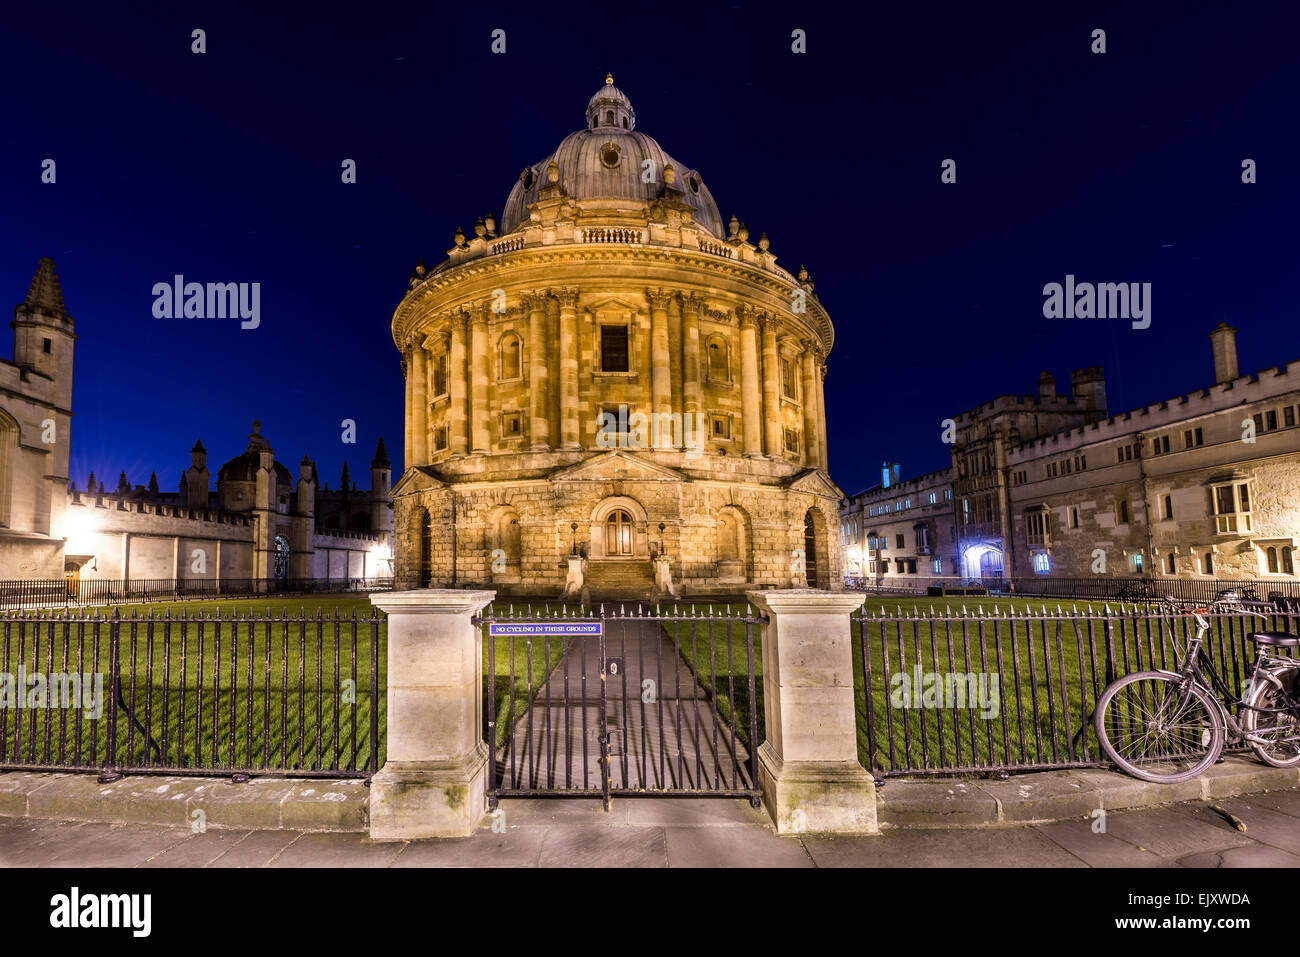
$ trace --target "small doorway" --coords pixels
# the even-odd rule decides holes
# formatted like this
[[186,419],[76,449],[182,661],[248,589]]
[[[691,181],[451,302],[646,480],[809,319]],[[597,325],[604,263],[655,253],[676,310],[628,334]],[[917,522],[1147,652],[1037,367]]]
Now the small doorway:
[[274,555],[273,574],[276,584],[282,586],[288,578],[290,547],[286,539],[281,536],[276,536],[274,543]]
[[819,570],[817,564],[816,531],[813,513],[811,509],[805,513],[804,528],[804,555],[807,583],[810,588],[821,588]]

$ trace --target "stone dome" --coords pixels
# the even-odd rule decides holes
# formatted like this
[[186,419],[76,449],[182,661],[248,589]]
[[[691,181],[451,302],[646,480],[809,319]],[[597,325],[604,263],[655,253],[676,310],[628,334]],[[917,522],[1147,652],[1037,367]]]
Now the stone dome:
[[[725,235],[722,219],[715,201],[698,172],[669,156],[654,138],[635,130],[635,113],[627,96],[613,85],[612,76],[607,76],[605,85],[592,96],[586,109],[587,129],[567,135],[554,152],[522,171],[507,198],[501,219],[501,234],[509,233],[528,219],[528,206],[539,199],[539,190],[548,184],[547,171],[553,161],[558,168],[558,184],[572,200],[630,200],[638,204],[649,203],[664,194],[666,166],[672,166],[675,176],[673,187],[682,191],[681,200],[693,209],[695,222],[721,240]],[[642,182],[642,171],[648,158],[655,173],[654,182]]]
[[[260,433],[260,422],[255,421],[249,439],[249,444],[244,452],[223,464],[218,471],[217,480],[218,484],[229,482],[254,482],[261,465],[261,450],[270,450],[269,443]],[[278,460],[273,460],[273,467],[277,484],[284,488],[290,488],[293,484],[292,474],[286,466]]]

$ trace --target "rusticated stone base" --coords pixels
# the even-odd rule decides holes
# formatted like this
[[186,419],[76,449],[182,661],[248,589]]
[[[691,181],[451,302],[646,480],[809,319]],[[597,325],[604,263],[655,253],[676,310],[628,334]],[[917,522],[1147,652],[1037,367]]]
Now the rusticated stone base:
[[876,812],[875,780],[856,762],[783,762],[766,741],[759,749],[760,783],[763,803],[774,823],[778,834],[821,833],[879,834]]
[[475,833],[486,811],[486,781],[488,754],[486,743],[481,745],[474,755],[461,761],[442,763],[395,763],[390,761],[372,778],[370,793],[370,837],[375,840],[401,840],[444,837],[468,837]]

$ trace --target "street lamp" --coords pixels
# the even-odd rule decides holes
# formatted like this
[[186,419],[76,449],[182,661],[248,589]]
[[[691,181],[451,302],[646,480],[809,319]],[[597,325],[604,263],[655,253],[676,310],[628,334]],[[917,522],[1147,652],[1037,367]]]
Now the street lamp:
[[665,523],[661,522],[658,525],[661,535],[660,546],[660,556],[665,555],[664,542],[664,537]]
[[577,556],[576,545],[576,531],[578,527],[577,522],[571,523],[572,537],[572,541],[571,556]]

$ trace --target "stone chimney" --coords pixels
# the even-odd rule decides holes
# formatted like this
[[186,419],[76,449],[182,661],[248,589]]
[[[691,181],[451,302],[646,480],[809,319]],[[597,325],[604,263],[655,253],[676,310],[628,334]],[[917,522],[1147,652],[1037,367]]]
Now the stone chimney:
[[1239,374],[1237,350],[1235,337],[1236,329],[1224,323],[1220,323],[1210,334],[1216,384],[1224,384],[1237,378]]
[[1040,374],[1038,386],[1038,396],[1040,400],[1054,400],[1057,396],[1055,378],[1049,371],[1044,370]]

